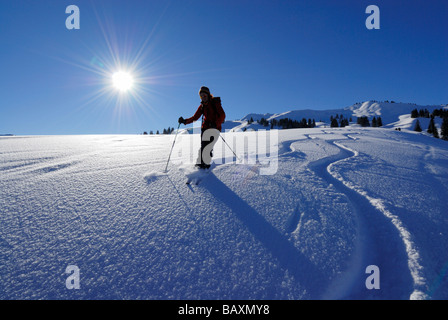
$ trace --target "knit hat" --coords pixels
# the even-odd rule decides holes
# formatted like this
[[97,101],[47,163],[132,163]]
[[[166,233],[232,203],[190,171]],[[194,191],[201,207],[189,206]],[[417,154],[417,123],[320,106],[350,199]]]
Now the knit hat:
[[210,91],[208,87],[203,86],[200,88],[199,95],[202,93],[208,93],[206,94],[210,95]]

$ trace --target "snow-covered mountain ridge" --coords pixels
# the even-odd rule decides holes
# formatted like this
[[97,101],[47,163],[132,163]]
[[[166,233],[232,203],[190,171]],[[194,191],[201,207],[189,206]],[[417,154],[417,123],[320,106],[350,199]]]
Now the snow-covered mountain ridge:
[[[381,117],[384,126],[389,126],[393,124],[397,127],[401,126],[400,119],[401,116],[410,114],[413,109],[427,109],[430,113],[435,109],[447,108],[447,105],[417,105],[413,103],[385,102],[368,101],[361,103],[357,103],[347,107],[337,109],[321,110],[313,110],[309,109],[295,110],[278,113],[269,113],[265,114],[253,113],[247,115],[240,120],[232,121],[226,121],[222,127],[227,130],[250,129],[258,130],[262,128],[269,129],[258,124],[258,122],[263,118],[269,121],[276,119],[280,119],[287,118],[299,121],[303,119],[312,119],[324,126],[330,124],[330,118],[337,115],[348,119],[352,118],[352,122],[356,122],[356,118],[364,116],[368,117],[370,120],[374,117]],[[255,123],[250,124],[247,122],[252,119]]]

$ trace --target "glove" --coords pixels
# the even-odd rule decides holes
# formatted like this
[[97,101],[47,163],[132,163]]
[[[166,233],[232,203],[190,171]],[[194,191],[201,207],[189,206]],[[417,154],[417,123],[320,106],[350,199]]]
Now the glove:
[[185,126],[185,119],[182,117],[181,116],[178,120],[178,121],[180,124],[184,124]]

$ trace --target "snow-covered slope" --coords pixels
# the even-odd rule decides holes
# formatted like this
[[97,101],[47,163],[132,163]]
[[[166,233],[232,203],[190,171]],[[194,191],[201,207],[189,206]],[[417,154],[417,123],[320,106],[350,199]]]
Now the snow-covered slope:
[[[184,171],[196,154],[198,135],[179,135],[167,173],[163,173],[174,136],[79,136],[1,137],[0,145],[0,299],[373,299],[448,298],[448,219],[446,213],[448,194],[448,142],[422,135],[377,128],[316,129],[284,129],[271,139],[279,153],[272,176],[261,174],[267,162],[249,162],[249,159],[263,161],[264,148],[238,155],[247,163],[235,163],[221,139],[215,147],[215,169],[198,185],[186,185]],[[70,274],[64,273],[70,264],[80,269],[80,289],[67,290],[66,282]],[[366,267],[378,266],[380,289],[366,289]],[[223,134],[230,145],[252,140],[257,132]]]

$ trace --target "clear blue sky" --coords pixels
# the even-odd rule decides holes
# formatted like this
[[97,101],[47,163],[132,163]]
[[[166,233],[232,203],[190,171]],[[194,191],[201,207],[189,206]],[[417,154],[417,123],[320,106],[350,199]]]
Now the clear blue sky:
[[[239,119],[249,113],[282,112],[295,109],[333,109],[368,100],[391,100],[421,104],[448,104],[448,0],[306,0],[302,1],[246,0],[115,0],[99,1],[69,0],[0,0],[0,133],[27,134],[58,134],[137,133],[177,126],[178,116],[192,116],[199,103],[198,91],[201,85],[207,85],[215,96],[221,96],[228,119]],[[133,70],[136,82],[133,90],[124,95],[111,88],[111,74],[121,68]],[[373,4],[380,8],[380,30],[369,30],[365,27],[366,7]],[[73,4],[80,8],[80,30],[66,29],[66,7]]]

